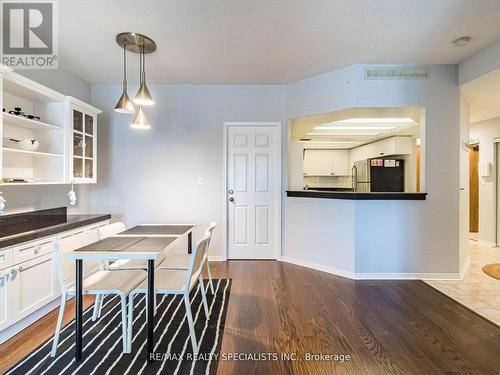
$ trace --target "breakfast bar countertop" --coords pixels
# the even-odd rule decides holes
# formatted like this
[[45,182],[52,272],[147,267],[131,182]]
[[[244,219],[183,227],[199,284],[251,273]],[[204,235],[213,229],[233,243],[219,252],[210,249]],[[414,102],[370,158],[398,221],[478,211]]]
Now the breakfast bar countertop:
[[363,192],[341,191],[308,190],[287,190],[287,196],[290,197],[317,198],[337,199],[358,200],[426,200],[427,193],[390,192]]
[[111,214],[83,214],[67,215],[66,206],[58,208],[11,214],[0,216],[0,248],[37,239],[55,234],[80,227],[111,219]]

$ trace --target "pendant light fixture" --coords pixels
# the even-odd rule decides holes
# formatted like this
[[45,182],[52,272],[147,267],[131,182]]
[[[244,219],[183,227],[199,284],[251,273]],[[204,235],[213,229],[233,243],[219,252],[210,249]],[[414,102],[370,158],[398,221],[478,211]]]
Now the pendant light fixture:
[[124,39],[123,44],[123,85],[122,94],[117,103],[115,107],[115,111],[119,113],[131,114],[136,112],[133,105],[129,98],[127,90],[127,80],[126,76],[127,72],[126,59],[126,42]]
[[139,106],[139,110],[132,120],[131,127],[137,129],[141,129],[146,130],[151,128],[151,124],[150,124],[149,120],[143,110],[142,106]]
[[137,104],[147,106],[154,105],[154,101],[152,97],[146,84],[145,67],[145,59],[144,46],[143,46],[140,53],[140,86],[133,101]]
[[[153,105],[154,101],[146,85],[145,64],[145,54],[153,53],[156,49],[156,43],[150,38],[142,34],[130,32],[125,32],[117,35],[116,40],[117,44],[124,49],[124,86],[122,95],[119,100],[115,110],[122,113],[134,113],[133,106],[127,94],[126,67],[125,51],[129,51],[134,53],[138,53],[140,57],[140,71],[139,80],[140,87],[134,99],[135,103],[139,104],[139,109],[132,120],[131,127],[138,129],[150,129],[151,125],[143,109],[143,105]],[[129,112],[121,110],[123,108],[133,109]]]

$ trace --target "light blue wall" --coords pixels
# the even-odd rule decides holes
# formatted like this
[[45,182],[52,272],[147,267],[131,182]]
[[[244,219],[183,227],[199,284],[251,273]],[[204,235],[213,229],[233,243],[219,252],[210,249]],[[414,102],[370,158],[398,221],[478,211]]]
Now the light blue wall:
[[[92,103],[105,112],[99,117],[98,136],[98,184],[92,188],[91,206],[93,212],[109,212],[121,216],[127,225],[150,221],[157,222],[195,222],[201,231],[212,219],[221,225],[223,213],[223,121],[276,121],[283,122],[285,118],[285,90],[284,86],[264,85],[176,85],[154,85],[150,87],[156,102],[154,107],[145,108],[153,127],[147,131],[130,129],[131,115],[116,114],[113,110],[121,89],[120,85],[97,85],[92,87]],[[220,229],[215,236],[213,255],[223,255],[222,237]],[[198,177],[203,177],[203,185],[198,184]],[[135,92],[136,88],[131,86],[129,92]]]
[[[289,85],[287,89],[287,113],[289,117],[311,115],[351,107],[379,107],[422,106],[426,111],[424,155],[426,162],[425,174],[427,201],[350,201],[355,210],[354,246],[355,250],[355,272],[360,274],[391,273],[457,273],[459,269],[459,156],[460,148],[458,66],[431,66],[431,78],[427,80],[396,81],[392,80],[379,81],[363,80],[363,65],[356,65]],[[332,262],[332,248],[315,246],[313,257],[311,250],[301,247],[296,233],[292,233],[289,227],[285,226],[286,245],[284,249],[285,257],[289,254],[307,261],[326,264],[336,267]],[[331,209],[331,226],[324,222],[324,214],[318,222],[318,226],[332,228],[313,234],[324,238],[324,243],[330,243],[332,238],[344,236],[335,223],[338,210]],[[306,205],[298,206],[290,201],[298,198],[287,198],[285,206],[285,222],[290,222],[289,216],[313,218]],[[314,210],[316,203],[311,203],[310,210]],[[318,252],[322,256],[323,261],[318,260]]]
[[500,68],[500,42],[499,42],[484,49],[459,64],[459,81],[460,85],[464,84]]

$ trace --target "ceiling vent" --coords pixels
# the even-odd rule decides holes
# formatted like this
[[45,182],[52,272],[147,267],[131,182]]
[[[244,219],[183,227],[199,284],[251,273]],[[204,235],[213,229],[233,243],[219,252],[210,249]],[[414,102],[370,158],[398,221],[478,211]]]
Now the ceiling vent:
[[373,67],[365,68],[365,80],[401,80],[424,79],[430,79],[430,71],[429,67],[410,67],[406,66],[396,67],[392,66],[390,67]]

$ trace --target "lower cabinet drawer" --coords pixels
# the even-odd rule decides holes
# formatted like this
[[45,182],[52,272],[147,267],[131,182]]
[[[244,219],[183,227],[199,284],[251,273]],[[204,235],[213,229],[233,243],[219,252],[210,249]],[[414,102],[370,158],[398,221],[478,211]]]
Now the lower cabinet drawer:
[[55,237],[47,237],[42,239],[21,244],[13,247],[12,252],[13,264],[21,263],[52,252],[55,240]]
[[10,246],[0,250],[0,270],[7,268],[12,266],[13,262],[12,255],[12,247]]

